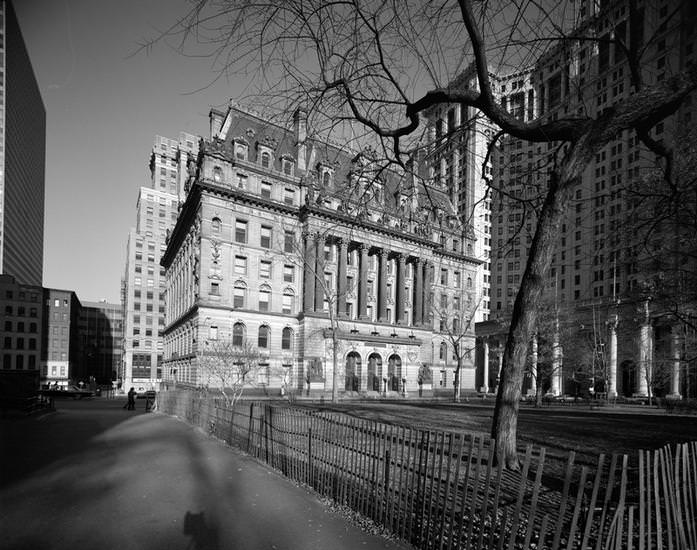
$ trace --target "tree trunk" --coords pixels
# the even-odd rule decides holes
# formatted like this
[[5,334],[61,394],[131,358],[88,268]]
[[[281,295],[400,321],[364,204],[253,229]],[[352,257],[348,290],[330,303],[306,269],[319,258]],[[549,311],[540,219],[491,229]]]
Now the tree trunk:
[[338,354],[338,337],[337,333],[338,327],[332,327],[332,357],[333,361],[332,390],[332,403],[338,403],[338,366],[337,362]]
[[572,192],[572,185],[576,177],[567,177],[562,182],[557,174],[552,174],[547,195],[541,211],[537,228],[531,247],[522,281],[515,301],[503,358],[500,380],[492,425],[492,437],[495,441],[495,450],[498,463],[510,469],[519,469],[517,450],[517,423],[522,384],[529,342],[535,329],[538,313],[538,307],[545,287],[546,277],[555,249],[561,223]]
[[458,364],[455,370],[454,375],[454,402],[459,403],[461,398],[460,389],[460,360],[458,357]]

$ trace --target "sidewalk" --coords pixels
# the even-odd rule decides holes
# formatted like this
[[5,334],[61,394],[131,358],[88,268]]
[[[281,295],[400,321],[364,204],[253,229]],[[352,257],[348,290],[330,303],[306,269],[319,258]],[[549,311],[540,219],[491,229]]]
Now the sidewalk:
[[[327,509],[316,496],[242,454],[208,438],[175,419],[159,414],[144,414],[140,407],[135,413],[121,409],[120,402],[96,400],[90,403],[67,404],[53,415],[19,420],[3,432],[1,467],[17,471],[16,482],[6,475],[0,493],[0,526],[4,549],[159,549],[335,549],[406,549],[407,545],[394,543],[364,532]],[[27,463],[16,453],[27,453]]]

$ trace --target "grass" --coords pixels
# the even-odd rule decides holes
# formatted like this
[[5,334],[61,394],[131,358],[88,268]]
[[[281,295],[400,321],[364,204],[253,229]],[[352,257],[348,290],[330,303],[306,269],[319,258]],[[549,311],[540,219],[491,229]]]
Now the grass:
[[[697,440],[697,417],[670,415],[659,409],[644,407],[619,407],[596,410],[578,407],[548,407],[538,408],[521,406],[518,427],[518,440],[521,447],[531,443],[537,446],[543,446],[560,455],[572,450],[591,459],[602,453],[634,454],[638,449],[656,449],[665,445]],[[493,400],[486,402],[454,403],[413,401],[389,402],[344,402],[337,404],[311,405],[312,408],[339,412],[353,416],[390,424],[437,431],[457,431],[490,433],[493,414]]]

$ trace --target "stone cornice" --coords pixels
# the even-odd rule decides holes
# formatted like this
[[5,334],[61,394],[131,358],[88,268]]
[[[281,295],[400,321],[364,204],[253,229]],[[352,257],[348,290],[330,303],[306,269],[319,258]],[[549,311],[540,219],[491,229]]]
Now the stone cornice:
[[[416,337],[406,337],[400,336],[367,334],[351,331],[339,330],[337,333],[338,338],[343,340],[360,341],[383,344],[398,344],[419,346],[423,344],[423,340]],[[324,338],[331,338],[332,334],[332,329],[323,329],[323,334]]]

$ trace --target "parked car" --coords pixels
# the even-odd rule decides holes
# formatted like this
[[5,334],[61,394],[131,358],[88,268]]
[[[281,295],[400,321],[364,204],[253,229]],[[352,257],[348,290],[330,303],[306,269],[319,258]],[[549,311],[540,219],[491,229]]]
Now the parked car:
[[91,397],[94,395],[92,391],[81,388],[75,385],[70,385],[68,386],[61,386],[56,389],[42,390],[42,394],[49,397],[64,397],[66,398],[71,397],[76,400]]

